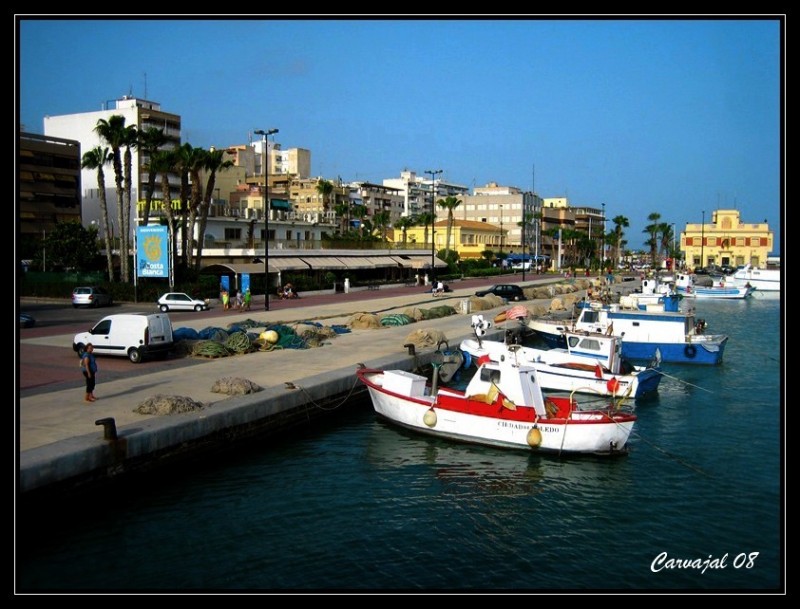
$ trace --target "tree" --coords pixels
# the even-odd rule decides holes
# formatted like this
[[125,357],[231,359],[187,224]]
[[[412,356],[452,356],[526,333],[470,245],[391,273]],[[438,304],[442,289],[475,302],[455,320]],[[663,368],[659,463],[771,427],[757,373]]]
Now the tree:
[[109,281],[112,282],[114,278],[113,259],[113,250],[107,204],[106,195],[104,168],[111,160],[110,152],[108,147],[97,146],[84,154],[82,158],[81,167],[85,169],[97,169],[97,181],[99,197],[99,203],[102,217],[107,264],[107,270]]
[[386,241],[386,235],[387,229],[391,221],[391,216],[390,211],[384,210],[377,213],[373,215],[373,223],[376,229],[380,231],[380,237],[381,241]]
[[139,131],[139,141],[138,146],[141,154],[145,161],[142,165],[148,170],[148,179],[145,191],[144,206],[142,214],[142,223],[146,226],[149,222],[149,217],[152,203],[152,199],[156,188],[156,172],[152,170],[150,166],[152,155],[158,151],[169,141],[163,130],[151,127],[143,131]]
[[648,219],[651,223],[644,228],[643,232],[648,234],[649,238],[643,243],[650,248],[651,261],[652,268],[656,268],[656,263],[658,244],[659,221],[661,217],[660,213],[654,212],[648,215]]
[[189,239],[188,222],[189,208],[191,196],[190,173],[192,165],[195,163],[194,154],[194,149],[189,143],[185,143],[175,150],[174,165],[174,171],[180,175],[180,188],[179,195],[180,203],[178,224],[181,229],[181,256],[179,264],[177,258],[174,259],[179,266],[184,269],[188,267],[188,259]]
[[[214,191],[217,172],[226,170],[234,165],[233,160],[224,160],[224,150],[215,150],[207,151],[203,168],[208,173],[206,185],[202,198],[199,213],[199,228],[198,232],[199,236],[195,261],[195,269],[199,271],[201,263],[203,247],[205,238],[205,233],[210,206],[211,196]],[[251,226],[252,231],[255,226]]]
[[[430,224],[432,228],[433,214],[429,213],[422,213],[417,216],[417,223],[424,225],[424,234],[423,245],[428,246],[428,228]],[[431,241],[433,238],[432,230],[431,229]]]
[[322,196],[323,208],[326,212],[330,207],[329,202],[330,195],[333,193],[334,187],[333,183],[327,180],[319,178],[316,185],[316,192]]
[[447,229],[446,231],[445,256],[447,259],[450,249],[450,243],[453,225],[454,225],[454,210],[461,204],[461,200],[453,196],[449,196],[445,199],[441,199],[436,203],[439,207],[447,210]]
[[[121,115],[112,115],[107,119],[99,119],[94,129],[103,141],[111,147],[116,193],[118,225],[120,229],[120,246],[121,270],[123,262],[127,262],[127,257],[123,248],[125,242],[122,237],[124,224],[123,219],[124,180],[121,150],[128,135],[125,128],[126,118]],[[123,280],[127,280],[123,274]]]
[[156,172],[161,174],[161,187],[162,209],[164,215],[166,219],[170,236],[171,248],[171,258],[173,261],[177,260],[177,229],[172,204],[172,195],[169,177],[171,173],[175,172],[177,164],[177,153],[173,150],[161,150],[156,152],[151,156],[150,163],[151,171]]
[[612,221],[614,225],[613,233],[614,235],[610,242],[616,246],[616,256],[618,262],[620,258],[620,249],[623,239],[624,231],[621,229],[629,227],[629,220],[625,216],[619,215],[614,217]]
[[408,216],[403,216],[394,221],[394,228],[401,230],[402,234],[402,243],[405,248],[407,241],[407,230],[412,227],[416,225],[417,221],[414,217]]
[[350,206],[348,202],[342,202],[335,205],[334,209],[340,222],[340,233],[343,234],[347,233],[349,225]]
[[200,175],[207,162],[209,152],[205,149],[192,147],[188,159],[188,169],[191,187],[190,193],[190,199],[188,220],[186,228],[187,237],[187,251],[185,255],[187,269],[193,257],[195,241],[194,239],[195,227],[203,199],[203,185]]
[[97,230],[93,227],[86,229],[78,221],[57,223],[54,228],[48,231],[45,241],[45,246],[47,250],[48,261],[55,267],[80,271],[90,269],[99,253],[97,247]]
[[135,125],[131,125],[124,128],[122,142],[124,146],[123,168],[125,189],[124,194],[124,200],[122,218],[123,222],[120,230],[121,236],[121,279],[126,282],[130,281],[129,265],[130,239],[131,232],[130,227],[130,221],[132,206],[131,198],[132,194],[132,149],[136,147],[138,142],[138,132]]
[[668,223],[660,223],[658,226],[658,230],[660,234],[659,251],[662,255],[663,258],[669,257],[672,245],[673,237],[672,225]]

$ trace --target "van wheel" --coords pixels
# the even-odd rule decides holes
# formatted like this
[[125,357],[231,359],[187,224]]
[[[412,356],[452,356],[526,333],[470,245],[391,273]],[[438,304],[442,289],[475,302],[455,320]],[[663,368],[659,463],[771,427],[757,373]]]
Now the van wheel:
[[85,345],[82,343],[77,343],[79,344],[73,346],[74,349],[78,356],[82,357],[82,356],[85,351]]
[[133,363],[140,363],[142,360],[142,355],[139,349],[134,347],[129,350],[128,353],[129,360]]

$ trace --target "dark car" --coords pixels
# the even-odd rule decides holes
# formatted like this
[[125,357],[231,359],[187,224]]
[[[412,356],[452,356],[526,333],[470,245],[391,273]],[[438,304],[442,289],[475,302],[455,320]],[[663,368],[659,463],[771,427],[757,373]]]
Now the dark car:
[[526,299],[523,291],[520,286],[513,284],[497,284],[488,289],[475,292],[475,295],[481,297],[489,294],[493,294],[510,301],[520,301]]
[[92,307],[109,306],[113,304],[113,300],[109,292],[104,288],[97,286],[81,286],[73,289],[72,294],[72,304],[74,308],[78,308],[79,306]]
[[19,313],[19,328],[29,328],[35,326],[36,322],[35,318],[28,314]]

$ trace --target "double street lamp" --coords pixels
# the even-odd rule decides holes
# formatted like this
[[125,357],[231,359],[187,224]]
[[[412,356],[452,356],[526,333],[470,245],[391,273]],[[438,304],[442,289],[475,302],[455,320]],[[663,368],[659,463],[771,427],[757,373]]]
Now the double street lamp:
[[435,209],[436,187],[436,176],[441,174],[444,171],[440,169],[438,170],[426,170],[424,173],[431,176],[431,187],[432,191],[431,208],[431,281],[432,283],[435,273],[435,245],[434,230],[436,215]]
[[262,172],[264,176],[264,202],[265,224],[265,255],[264,260],[265,282],[265,311],[269,311],[269,277],[268,273],[269,261],[269,217],[270,213],[269,190],[268,177],[269,173],[268,168],[269,163],[268,136],[278,133],[279,129],[270,129],[268,130],[255,130],[254,133],[263,136],[262,167]]

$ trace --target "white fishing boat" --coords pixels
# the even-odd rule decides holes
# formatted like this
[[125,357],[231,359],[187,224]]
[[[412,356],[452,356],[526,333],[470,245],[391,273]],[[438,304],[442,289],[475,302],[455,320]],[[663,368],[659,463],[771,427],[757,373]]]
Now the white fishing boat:
[[591,332],[576,332],[572,330],[564,330],[566,348],[539,349],[517,344],[518,334],[511,330],[506,330],[504,342],[482,338],[492,324],[480,315],[473,315],[472,326],[475,338],[462,341],[459,348],[468,356],[470,362],[478,362],[483,356],[495,361],[516,357],[535,367],[541,387],[546,390],[585,393],[613,397],[623,396],[637,398],[656,392],[661,379],[660,352],[648,366],[636,366],[624,359],[621,353],[621,339],[615,336]]
[[726,280],[739,287],[744,287],[748,285],[755,289],[754,297],[762,297],[769,294],[780,294],[781,288],[781,268],[763,269],[753,268],[750,264],[739,267],[732,275],[726,276]]
[[740,286],[736,285],[732,282],[728,282],[724,276],[712,277],[712,286],[701,286],[697,285],[691,275],[683,273],[677,274],[675,286],[677,292],[686,298],[705,299],[743,299],[749,297],[754,291],[753,286]]
[[499,362],[484,360],[480,365],[464,391],[438,385],[437,366],[433,367],[433,377],[430,385],[424,376],[402,370],[383,370],[361,367],[356,372],[358,378],[368,389],[375,412],[394,424],[423,433],[453,440],[499,447],[560,454],[590,453],[597,454],[614,454],[624,452],[637,415],[620,409],[613,403],[606,408],[586,410],[580,408],[573,396],[543,396],[535,367],[512,355],[520,353],[511,346],[508,357]]

